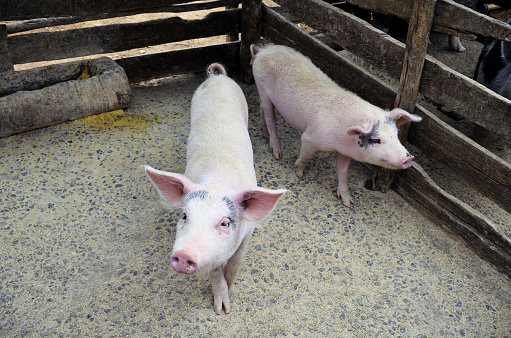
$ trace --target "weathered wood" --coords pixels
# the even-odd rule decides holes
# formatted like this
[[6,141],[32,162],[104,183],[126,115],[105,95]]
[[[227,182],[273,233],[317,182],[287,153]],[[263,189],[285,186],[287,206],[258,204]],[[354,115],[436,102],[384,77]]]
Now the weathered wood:
[[466,180],[472,186],[505,210],[511,213],[511,165],[477,144],[477,143],[443,122],[431,113],[423,109],[417,110],[423,117],[423,122],[412,125],[408,141],[423,150],[424,155],[444,164]]
[[6,25],[4,24],[0,24],[0,73],[13,71],[14,70],[10,49],[8,46],[7,39],[7,34]]
[[8,37],[8,43],[11,49],[14,64],[60,59],[126,50],[196,38],[227,34],[238,30],[241,14],[241,9],[234,9],[220,12],[213,12],[200,19],[187,20],[176,17],[133,23],[117,24],[60,31],[17,35]]
[[[407,35],[405,55],[396,100],[394,106],[409,111],[413,111],[416,105],[422,74],[423,68],[428,46],[429,34],[432,24],[436,0],[418,0],[413,2]],[[370,180],[366,181],[365,186],[372,190],[385,192],[390,186],[395,175],[395,171],[379,167]],[[410,123],[406,123],[400,127],[399,134],[399,139],[403,142],[407,139]]]
[[124,68],[130,82],[133,83],[172,75],[205,71],[206,67],[213,62],[219,62],[226,66],[229,72],[234,72],[239,70],[239,59],[240,41],[226,43],[172,51],[148,54],[114,60]]
[[500,21],[472,10],[451,0],[439,0],[437,4],[436,13],[433,23],[433,30],[440,30],[442,27],[459,31],[462,33],[468,33],[495,38],[506,41],[511,42],[511,27],[508,25]]
[[[0,0],[0,7],[2,10],[0,13],[0,21],[8,21],[34,19],[56,17],[81,16],[90,16],[105,13],[119,13],[120,15],[144,13],[159,11],[166,11],[171,10],[174,5],[192,2],[189,0],[133,0],[87,1],[54,0],[46,1],[39,1],[35,2],[31,0]],[[203,8],[201,3],[198,8]]]
[[242,17],[241,38],[240,63],[244,82],[251,83],[253,82],[253,75],[251,65],[251,58],[250,45],[258,42],[261,36],[261,10],[262,0],[242,0]]
[[[40,89],[28,91],[20,91],[0,98],[0,137],[3,137],[26,131],[80,118],[99,113],[127,107],[131,101],[131,90],[125,72],[114,62],[107,57],[86,61],[81,61],[64,64],[60,64],[52,66],[56,70],[56,74],[67,73],[68,70],[60,72],[58,68],[69,68],[74,69],[75,75],[74,79],[47,86],[43,83],[39,83]],[[24,74],[23,81],[31,80],[32,75],[40,76],[36,68],[19,72]]]
[[[500,21],[476,12],[465,6],[458,4],[451,0],[438,0],[432,30],[446,33],[446,29],[450,29],[450,34],[459,36],[464,38],[464,34],[480,35],[495,38],[506,41],[511,41],[511,28]],[[347,2],[365,9],[386,14],[390,14],[407,21],[409,20],[411,13],[413,1],[377,0],[347,0]]]
[[[381,32],[365,22],[335,7],[318,0],[275,0],[293,15],[300,18],[308,25],[322,32],[335,42],[354,54],[366,60],[392,77],[396,79],[400,78],[405,49],[405,45]],[[449,107],[457,113],[486,128],[500,135],[506,136],[511,135],[511,101],[497,95],[480,84],[454,71],[430,56],[426,56],[422,80],[419,91],[437,104]],[[323,20],[326,16],[330,20]]]
[[320,0],[276,0],[276,2],[292,15],[297,17],[308,25],[323,33],[344,48],[379,68],[393,78],[399,79],[403,64],[405,45],[377,29],[363,20],[341,10]]
[[477,254],[495,266],[503,273],[511,278],[511,267],[510,240],[491,221],[469,206],[442,190],[426,173],[419,165],[415,164],[411,168],[399,173],[393,183],[392,188],[402,195],[408,202],[427,215],[438,221],[440,225],[461,239]]
[[492,131],[500,135],[508,137],[511,133],[511,100],[505,98],[497,94],[473,80],[465,76],[454,71],[431,56],[427,56],[426,58],[420,92],[429,99],[439,105],[446,106],[461,115],[483,127]]
[[87,21],[97,20],[123,16],[133,15],[147,13],[158,13],[169,12],[176,13],[211,9],[221,7],[237,8],[237,6],[242,0],[212,0],[198,3],[184,4],[177,4],[156,8],[140,8],[124,11],[119,11],[87,15],[63,17],[55,17],[34,19],[11,23],[7,24],[7,32],[10,34],[46,27],[71,24]]

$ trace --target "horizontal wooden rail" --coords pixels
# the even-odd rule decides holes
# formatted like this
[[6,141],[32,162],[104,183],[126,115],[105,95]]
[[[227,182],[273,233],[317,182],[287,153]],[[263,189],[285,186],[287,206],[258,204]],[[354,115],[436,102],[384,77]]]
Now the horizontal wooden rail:
[[[503,272],[511,277],[511,241],[491,220],[444,191],[434,183],[419,165],[415,164],[412,168],[399,173],[392,187],[406,199],[420,210],[435,218],[440,224],[456,234],[470,247],[482,257],[498,267]],[[464,171],[463,177],[479,177],[467,181],[476,188],[509,212],[511,208],[509,192],[510,166],[493,155],[460,133],[452,132],[452,128],[421,107],[417,105],[415,112],[423,116],[423,121],[414,125],[410,131],[409,140],[416,144],[428,154],[430,150],[435,152],[434,158],[449,158],[449,167],[457,168],[456,172]],[[324,44],[315,39],[271,9],[265,6],[262,11],[263,17],[263,36],[274,43],[287,45],[305,54],[328,75],[347,89],[376,105],[386,108],[392,108],[397,92],[390,87]],[[445,143],[453,143],[464,150],[469,158],[464,158],[463,155],[451,157],[452,148],[432,143],[429,138],[443,139]],[[484,186],[485,184],[502,187],[489,192]],[[486,165],[480,166],[474,162],[479,158]],[[431,135],[426,140],[420,134]],[[416,138],[422,140],[416,143]],[[458,169],[463,166],[463,170]]]
[[216,4],[215,7],[221,6],[225,5],[224,1],[219,0],[205,1],[202,3],[196,3],[188,5],[182,5],[193,1],[187,0],[127,0],[91,1],[48,0],[0,0],[0,21],[11,21],[58,17],[81,16],[86,17],[110,13],[114,16],[120,16],[138,14],[143,13],[175,11],[205,9],[205,3]]
[[13,64],[69,58],[97,54],[108,53],[185,40],[189,39],[200,38],[239,32],[241,9],[232,9],[218,12],[212,12],[201,19],[187,20],[177,17],[168,18],[135,23],[116,24],[60,31],[16,35],[8,37],[7,42],[10,47]]
[[[366,60],[395,79],[400,79],[405,50],[405,45],[378,30],[362,20],[320,0],[274,0],[292,15],[297,17],[308,25],[320,31],[347,50],[356,55]],[[482,85],[451,69],[432,57],[427,56],[419,92],[437,104],[449,107],[457,113],[482,126],[500,135],[507,136],[511,135],[511,101],[496,94]],[[489,109],[492,113],[488,114]]]
[[[459,31],[462,34],[473,34],[496,38],[502,40],[511,42],[511,27],[500,21],[472,10],[451,0],[438,0],[433,23],[433,30],[437,30],[443,32],[448,28],[454,34]],[[412,1],[378,0],[347,0],[345,1],[362,8],[385,14],[391,14],[404,20],[408,21],[411,15]]]
[[12,34],[40,28],[61,25],[65,25],[88,21],[104,19],[116,17],[147,13],[154,13],[171,12],[176,13],[211,9],[221,7],[237,7],[242,0],[213,0],[204,2],[187,4],[178,4],[156,8],[143,8],[124,11],[120,11],[101,13],[90,15],[42,18],[15,22],[7,24],[7,33]]
[[114,60],[124,68],[130,83],[136,83],[142,81],[178,74],[192,73],[204,71],[208,65],[214,62],[219,62],[226,66],[230,73],[239,70],[239,63],[240,41],[234,41],[221,44],[171,51],[147,54]]

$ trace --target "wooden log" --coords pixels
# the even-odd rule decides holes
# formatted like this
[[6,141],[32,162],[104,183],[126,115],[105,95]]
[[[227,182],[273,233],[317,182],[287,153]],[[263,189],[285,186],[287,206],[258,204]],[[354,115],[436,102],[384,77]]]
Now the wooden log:
[[[85,117],[90,115],[127,107],[131,101],[131,90],[125,72],[111,59],[105,57],[88,61],[81,61],[55,65],[50,68],[57,69],[56,74],[66,73],[70,71],[75,73],[75,79],[54,84],[49,86],[39,83],[40,89],[28,91],[20,91],[0,98],[0,137],[3,137],[30,130]],[[23,81],[30,81],[33,75],[38,79],[40,69],[36,68],[19,72],[23,74]]]
[[240,61],[241,69],[243,76],[243,81],[247,83],[253,83],[253,75],[251,65],[251,58],[250,45],[259,41],[261,36],[261,10],[262,0],[242,0],[242,15],[241,38]]
[[5,24],[0,24],[0,73],[6,72],[10,72],[14,70],[11,54],[10,49],[7,42],[7,30]]
[[[433,20],[436,0],[418,0],[413,2],[407,35],[406,47],[398,91],[394,106],[410,112],[414,110],[417,100],[422,74],[423,68],[428,46],[429,36]],[[372,178],[371,177],[364,185],[372,190],[385,192],[390,187],[396,171],[380,167],[374,171]],[[400,127],[399,134],[399,138],[402,143],[407,139],[410,123],[406,123]]]
[[187,4],[177,4],[155,8],[137,8],[125,11],[119,11],[103,13],[99,13],[91,15],[87,15],[63,17],[54,17],[26,20],[7,24],[7,32],[10,34],[22,32],[35,29],[60,25],[65,25],[88,21],[104,19],[123,16],[127,16],[146,13],[158,13],[169,12],[176,13],[192,11],[205,10],[221,7],[236,8],[241,1],[242,0],[213,0],[204,2]]
[[[399,79],[404,57],[405,45],[381,32],[365,22],[333,6],[326,4],[319,0],[275,0],[293,15],[298,17],[310,26],[320,31],[347,50],[364,59],[395,79]],[[437,104],[449,107],[457,113],[493,132],[506,137],[511,134],[511,101],[499,96],[478,83],[454,71],[431,56],[426,56],[422,80],[419,91]],[[323,20],[326,16],[330,20]]]
[[492,264],[509,277],[511,277],[511,241],[491,221],[469,206],[444,191],[432,180],[420,166],[415,163],[411,168],[401,172],[394,181],[392,187],[410,203],[422,212],[436,220],[444,228],[462,240],[478,255]]
[[117,24],[60,31],[17,35],[8,37],[8,42],[11,49],[14,64],[60,59],[113,52],[191,39],[227,34],[237,30],[241,19],[241,9],[235,9],[220,12],[212,12],[200,19],[187,20],[176,17],[146,21],[145,22]]
[[[460,229],[457,233],[476,253],[509,275],[511,270],[509,257],[510,251],[510,240],[494,224],[479,213],[448,194],[440,188],[426,175],[415,175],[415,172],[425,172],[415,163],[412,168],[400,172],[391,186],[420,210],[431,216],[440,223],[454,229]],[[347,89],[352,91],[368,101],[381,107],[391,108],[397,93],[387,85],[324,44],[318,41],[285,19],[273,10],[263,5],[263,36],[273,42],[290,46],[310,57],[312,61],[328,75]],[[471,173],[472,177],[481,176],[476,180],[469,181],[486,196],[490,192],[481,188],[501,186],[500,192],[488,196],[496,202],[509,199],[509,181],[511,177],[506,164],[460,133],[449,131],[450,127],[417,105],[416,110],[424,119],[421,123],[413,124],[409,138],[415,144],[420,147],[428,147],[437,154],[441,154],[452,161],[468,160],[462,170],[455,168],[455,172]],[[424,137],[413,128],[420,127],[423,133],[427,133],[435,140],[443,139],[446,144],[458,144],[457,149],[471,149],[470,154],[461,158],[451,158],[449,153],[444,151],[443,144],[430,145],[419,143]],[[486,164],[481,172],[477,158],[484,158],[481,162]],[[475,228],[475,232],[465,233],[465,229]],[[510,204],[500,206],[509,211]],[[490,161],[481,155],[488,154]],[[437,134],[437,130],[447,130],[441,132]],[[486,177],[494,175],[490,180]]]
[[186,73],[193,73],[205,71],[207,66],[214,62],[219,62],[226,66],[229,73],[236,72],[239,68],[239,59],[240,41],[219,44],[157,53],[146,54],[114,60],[124,68],[130,83],[135,83],[161,77]]

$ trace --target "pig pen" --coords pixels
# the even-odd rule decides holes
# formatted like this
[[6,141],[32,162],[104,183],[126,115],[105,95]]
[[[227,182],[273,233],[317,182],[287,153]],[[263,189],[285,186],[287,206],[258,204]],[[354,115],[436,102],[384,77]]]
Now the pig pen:
[[[247,77],[235,73],[239,65],[234,61],[240,42],[232,42],[205,48],[230,66],[230,73],[241,86],[249,104],[249,130],[254,148],[255,166],[260,187],[289,189],[272,216],[254,233],[243,267],[230,292],[232,312],[218,316],[213,313],[211,286],[206,275],[184,276],[173,271],[169,263],[179,210],[167,211],[160,204],[156,192],[138,166],[148,164],[159,169],[184,172],[189,119],[189,104],[194,90],[205,78],[205,73],[191,74],[198,68],[185,58],[172,59],[188,74],[132,85],[133,102],[129,108],[0,139],[1,152],[0,225],[2,236],[0,271],[0,336],[316,336],[320,335],[343,336],[511,336],[511,291],[509,280],[503,272],[475,254],[474,248],[442,229],[443,222],[431,216],[425,217],[393,189],[383,193],[364,189],[364,182],[372,173],[365,165],[353,162],[350,170],[349,185],[357,206],[350,209],[344,207],[336,197],[335,155],[321,152],[310,162],[304,179],[297,179],[293,167],[299,148],[299,134],[279,118],[279,133],[283,146],[283,160],[275,161],[259,129],[258,96],[255,86],[243,82]],[[469,186],[450,171],[424,155],[423,150],[408,144],[419,162],[438,184],[476,207],[509,235],[510,215]],[[174,73],[170,65],[130,73],[130,64],[166,57],[159,54],[121,61],[133,83],[150,74]],[[495,137],[489,147],[509,162],[509,142]],[[462,60],[473,57],[480,43],[464,43],[469,50]],[[442,118],[465,133],[467,121]],[[433,45],[427,50],[442,60],[443,49]],[[196,50],[184,50],[189,55],[200,57]],[[204,63],[203,70],[211,60],[197,60]]]

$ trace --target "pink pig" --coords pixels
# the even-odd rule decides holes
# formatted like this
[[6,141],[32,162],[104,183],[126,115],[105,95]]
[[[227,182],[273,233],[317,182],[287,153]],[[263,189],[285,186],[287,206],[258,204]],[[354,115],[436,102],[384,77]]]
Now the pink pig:
[[347,176],[349,165],[351,159],[393,169],[405,169],[410,167],[414,159],[398,140],[398,127],[408,121],[418,122],[422,120],[421,116],[413,115],[401,109],[386,111],[373,105],[339,86],[313,64],[307,57],[288,47],[276,45],[267,45],[263,47],[251,45],[253,73],[260,97],[261,128],[265,137],[270,139],[270,146],[275,158],[279,160],[282,156],[276,125],[274,106],[290,125],[302,133],[300,154],[295,164],[296,172],[299,177],[303,177],[306,164],[318,151],[337,151],[336,159],[338,182],[337,196],[341,198],[344,205],[350,207],[355,204],[348,191]]
[[257,223],[270,213],[285,190],[271,190],[257,187],[256,176],[253,163],[253,151],[247,128],[248,118],[248,107],[242,90],[234,81],[227,76],[224,68],[219,64],[213,64],[208,67],[208,79],[199,86],[193,96],[191,106],[191,127],[188,140],[186,169],[184,175],[160,171],[145,165],[145,170],[166,205],[183,209],[183,216],[177,225],[176,238],[171,259],[171,264],[174,270],[181,273],[192,274],[199,269],[209,270],[214,297],[214,310],[218,315],[224,307],[226,313],[230,311],[228,289],[233,283],[235,275],[241,267],[248,242]]

